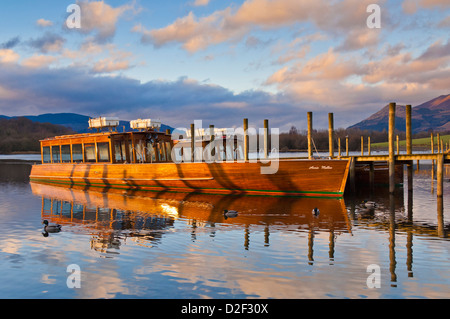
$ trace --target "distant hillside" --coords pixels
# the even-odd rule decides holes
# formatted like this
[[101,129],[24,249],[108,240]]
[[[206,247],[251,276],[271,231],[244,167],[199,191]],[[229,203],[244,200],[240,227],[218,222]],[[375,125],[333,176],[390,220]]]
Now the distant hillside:
[[23,117],[13,118],[5,118],[0,117],[0,153],[25,152],[33,151],[40,152],[39,140],[52,136],[68,134],[72,134],[75,132],[67,127],[46,123],[40,123],[34,122],[29,119]]
[[[412,129],[413,133],[417,133],[427,131],[439,132],[450,131],[450,94],[448,95],[443,95],[417,106],[413,106],[411,115],[412,121]],[[388,129],[389,106],[387,105],[379,111],[368,118],[347,128],[355,128],[365,130],[383,131]],[[400,131],[406,131],[405,118],[405,105],[396,105],[396,113],[395,128]]]
[[[90,118],[89,116],[72,113],[57,113],[53,114],[49,113],[35,116],[23,116],[26,118],[34,122],[43,123],[48,123],[60,125],[64,126],[71,129],[76,132],[80,133],[93,132],[89,128],[88,121]],[[119,121],[119,128],[121,132],[124,125],[126,130],[130,129],[130,125],[129,121]],[[167,129],[173,130],[173,128],[162,123],[161,127],[161,131],[165,131]],[[0,114],[0,118],[14,118],[16,117],[8,117]]]

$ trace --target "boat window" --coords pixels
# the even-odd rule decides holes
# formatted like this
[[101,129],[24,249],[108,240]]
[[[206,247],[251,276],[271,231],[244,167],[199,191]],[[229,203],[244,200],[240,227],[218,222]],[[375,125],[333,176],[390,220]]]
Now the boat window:
[[160,161],[166,161],[165,148],[165,147],[164,143],[159,143],[158,146],[160,157]]
[[70,149],[70,145],[61,145],[61,159],[62,163],[69,163],[71,162]]
[[43,163],[51,163],[50,147],[48,146],[44,147],[43,148],[42,152],[43,154]]
[[60,163],[60,148],[59,144],[58,146],[53,145],[51,148],[52,150],[52,162],[55,163]]
[[84,145],[85,149],[85,161],[88,162],[96,162],[95,145],[96,144],[91,143],[90,144],[86,144]]
[[99,162],[108,162],[110,161],[109,154],[109,143],[97,143],[98,153],[98,157]]
[[156,161],[156,155],[155,150],[151,142],[148,141],[147,144],[147,162],[152,162],[152,163]]
[[118,141],[115,141],[115,161],[118,162],[125,162],[126,160],[126,153],[125,142],[120,140],[116,140]]
[[172,150],[170,142],[165,142],[166,148],[167,160],[169,161],[173,160],[171,158],[171,154]]
[[82,146],[81,144],[73,144],[72,147],[72,158],[74,163],[78,162],[82,162],[83,161]]
[[138,140],[140,141],[136,141],[135,147],[136,157],[136,161],[137,163],[141,163],[145,162],[145,145],[143,140]]

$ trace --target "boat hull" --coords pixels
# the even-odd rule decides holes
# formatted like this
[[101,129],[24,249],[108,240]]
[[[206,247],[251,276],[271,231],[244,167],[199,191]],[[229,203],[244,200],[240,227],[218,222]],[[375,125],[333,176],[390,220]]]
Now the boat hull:
[[226,163],[179,163],[127,164],[49,164],[33,165],[29,179],[34,182],[74,187],[93,188],[97,189],[128,190],[155,192],[168,191],[172,192],[185,191],[216,194],[239,193],[251,195],[298,196],[343,197],[350,162],[346,160],[299,160],[279,160],[279,166],[276,174],[261,174],[262,163]]

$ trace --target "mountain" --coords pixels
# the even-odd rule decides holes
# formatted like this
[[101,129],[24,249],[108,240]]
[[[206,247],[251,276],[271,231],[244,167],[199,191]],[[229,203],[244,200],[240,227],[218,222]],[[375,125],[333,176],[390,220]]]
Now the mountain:
[[[442,95],[424,103],[414,107],[412,107],[411,118],[413,134],[425,131],[441,132],[450,130],[450,94],[446,95]],[[372,130],[379,131],[388,130],[389,105],[385,105],[381,110],[362,121],[347,128],[355,128],[365,130]],[[396,105],[396,111],[395,128],[400,131],[406,131],[405,114],[405,105]]]
[[[48,113],[35,116],[22,116],[34,122],[43,123],[48,123],[60,125],[64,126],[71,129],[76,132],[80,133],[93,132],[89,127],[88,122],[91,117],[84,115],[77,114],[73,113],[57,113],[53,114]],[[122,131],[124,125],[126,130],[130,130],[130,125],[129,121],[119,121],[119,131]],[[161,131],[165,131],[167,129],[173,130],[173,128],[164,124],[161,124]],[[0,118],[4,118],[9,119],[19,117],[8,117],[0,114]]]

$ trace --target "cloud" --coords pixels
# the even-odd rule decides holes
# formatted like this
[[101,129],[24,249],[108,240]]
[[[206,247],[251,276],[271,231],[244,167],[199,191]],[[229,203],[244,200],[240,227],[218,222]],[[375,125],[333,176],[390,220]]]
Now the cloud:
[[246,34],[256,29],[276,29],[303,23],[311,23],[321,30],[333,35],[344,38],[347,45],[347,51],[378,43],[378,36],[368,33],[366,23],[367,15],[366,8],[373,0],[347,0],[331,2],[327,1],[287,0],[246,0],[237,10],[231,7],[216,11],[206,17],[198,17],[192,12],[185,16],[177,19],[172,23],[162,28],[150,30],[141,25],[137,25],[133,30],[142,34],[141,41],[145,43],[150,43],[158,47],[171,43],[180,43],[184,49],[190,52],[194,52],[205,49],[209,46],[242,39]]
[[123,5],[116,8],[112,7],[103,1],[83,2],[76,1],[81,9],[81,29],[76,29],[85,34],[94,33],[95,35],[95,42],[104,43],[111,40],[115,34],[116,30],[116,26],[120,18],[127,12],[131,11],[135,14],[140,10],[136,8],[135,3]]
[[0,49],[0,63],[14,63],[18,61],[20,57],[16,52],[11,49]]
[[26,67],[33,68],[41,68],[49,66],[49,65],[58,60],[58,58],[53,56],[43,55],[33,55],[33,56],[23,60],[21,64]]
[[5,42],[0,44],[0,49],[11,49],[18,45],[20,42],[20,38],[21,37],[17,36]]
[[41,27],[48,27],[53,25],[53,22],[48,20],[42,19],[40,19],[36,21],[36,24]]
[[283,116],[279,116],[280,110],[292,114],[297,107],[287,97],[260,91],[248,91],[237,94],[221,86],[201,83],[193,79],[182,77],[174,81],[151,81],[143,83],[123,76],[111,77],[100,77],[92,75],[88,70],[74,67],[62,68],[30,68],[23,65],[11,64],[6,68],[2,68],[0,75],[0,86],[7,92],[23,92],[13,100],[0,98],[0,114],[12,115],[27,114],[38,114],[56,112],[72,112],[94,116],[109,115],[131,120],[137,118],[158,117],[165,123],[177,127],[188,127],[195,119],[202,119],[206,125],[212,124],[223,127],[241,126],[244,117],[262,125],[264,117],[272,118],[272,125],[285,125]]
[[194,0],[196,1],[192,4],[195,6],[204,6],[208,5],[210,0]]
[[430,9],[439,8],[443,9],[448,8],[450,7],[450,2],[447,0],[404,0],[401,5],[404,12],[408,14],[414,14],[420,9],[418,8]]
[[59,35],[54,33],[51,33],[47,32],[42,36],[38,38],[34,39],[31,39],[28,43],[30,46],[38,50],[42,53],[50,53],[61,52],[66,41],[66,39]]
[[359,115],[363,109],[376,111],[389,100],[400,101],[414,104],[418,101],[426,101],[426,97],[431,98],[443,94],[447,94],[450,86],[450,57],[449,42],[445,43],[437,41],[415,57],[409,52],[401,52],[404,47],[402,43],[389,47],[382,53],[368,61],[357,55],[330,49],[326,52],[281,68],[272,74],[266,81],[266,85],[275,85],[279,90],[320,108],[339,109],[340,113],[352,110],[358,110]]

